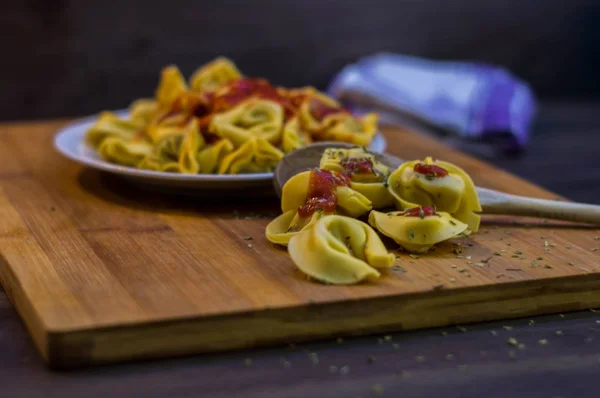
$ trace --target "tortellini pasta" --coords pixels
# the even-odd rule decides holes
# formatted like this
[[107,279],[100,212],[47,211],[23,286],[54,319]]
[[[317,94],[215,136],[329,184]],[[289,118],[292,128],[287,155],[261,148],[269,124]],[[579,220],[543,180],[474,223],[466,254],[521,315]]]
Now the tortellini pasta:
[[282,143],[281,145],[284,153],[288,153],[294,150],[307,145],[311,143],[312,140],[309,134],[301,128],[298,118],[293,118],[288,121],[284,126],[281,139]]
[[186,93],[188,89],[187,84],[179,69],[176,66],[172,65],[162,69],[161,78],[155,94],[157,100],[159,104],[168,106],[174,102],[181,95]]
[[388,188],[394,199],[397,206],[401,209],[413,208],[419,205],[426,206],[435,206],[439,211],[449,213],[455,218],[468,225],[470,231],[476,232],[479,228],[480,216],[476,213],[482,211],[475,187],[470,177],[460,168],[450,163],[442,161],[434,161],[430,156],[423,161],[416,160],[404,163],[388,177]]
[[363,147],[358,147],[349,149],[337,148],[329,148],[324,151],[320,163],[320,168],[347,174],[351,180],[350,188],[362,194],[372,202],[373,208],[383,208],[393,206],[393,198],[387,188],[387,181],[390,171],[388,167],[377,161],[377,159]]
[[240,79],[242,75],[232,61],[224,57],[218,57],[218,58],[203,66],[194,72],[190,79],[190,85],[192,90],[197,91],[213,91],[230,82]]
[[369,216],[369,224],[385,235],[391,238],[409,252],[422,253],[427,251],[436,244],[454,237],[462,233],[467,229],[467,225],[455,219],[447,213],[443,212],[437,212],[431,207],[415,207],[402,211],[398,211],[387,213],[372,211]]
[[278,149],[272,145],[265,139],[257,137],[248,140],[243,145],[233,152],[224,157],[219,167],[218,174],[223,174],[227,173],[232,174],[246,173],[266,171],[270,171],[274,169],[279,160],[283,157],[283,153]]
[[[198,68],[187,81],[176,65],[169,65],[163,69],[153,98],[141,98],[130,103],[128,118],[122,118],[110,112],[103,112],[87,132],[86,143],[97,151],[107,161],[131,167],[163,172],[214,174],[255,173],[272,171],[283,155],[318,140],[340,140],[365,145],[371,141],[370,131],[377,128],[368,117],[356,118],[333,99],[311,87],[292,89],[274,86],[266,79],[243,76],[232,61],[224,57],[219,57]],[[185,134],[191,123],[195,123],[196,133]],[[100,147],[104,140],[112,137],[119,138],[109,140],[100,153]],[[141,155],[138,148],[143,148],[146,155],[136,162]],[[146,150],[149,144],[153,150]],[[134,149],[125,151],[125,147]]]
[[107,137],[116,137],[125,140],[133,139],[143,128],[143,124],[138,120],[124,120],[119,118],[116,114],[109,112],[102,112],[95,124],[89,129],[86,136],[86,140],[92,147],[97,148]]
[[387,268],[392,266],[394,262],[394,256],[388,252],[378,235],[369,225],[361,221],[348,217],[336,215],[329,215],[321,218],[309,228],[305,229],[290,239],[288,247],[288,251],[293,261],[300,270],[309,276],[322,282],[336,284],[354,284],[369,278],[377,278],[381,275],[376,268]]
[[327,170],[314,170],[297,174],[287,181],[282,190],[281,206],[283,214],[278,217],[267,226],[266,235],[271,242],[279,244],[286,245],[291,237],[300,231],[310,227],[317,219],[323,215],[339,213],[354,217],[358,217],[369,211],[372,207],[371,202],[364,196],[349,187],[347,177]]
[[152,153],[152,146],[146,142],[139,140],[128,140],[118,137],[109,137],[104,139],[98,148],[98,152],[103,158],[116,163],[128,166],[135,166],[146,156]]
[[215,173],[225,157],[235,149],[233,145],[228,139],[221,139],[216,142],[205,147],[200,150],[197,156],[200,167],[199,173],[209,174]]
[[211,132],[221,137],[229,139],[235,146],[240,146],[252,138],[262,138],[271,143],[279,142],[280,134],[283,124],[283,109],[279,104],[272,101],[259,99],[249,99],[226,112],[213,116],[209,129]]

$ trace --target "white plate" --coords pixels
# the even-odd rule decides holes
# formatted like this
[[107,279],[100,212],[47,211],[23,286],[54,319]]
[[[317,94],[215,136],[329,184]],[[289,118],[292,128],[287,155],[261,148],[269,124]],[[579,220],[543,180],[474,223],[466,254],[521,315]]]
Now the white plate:
[[[126,178],[131,182],[148,188],[171,192],[184,193],[203,193],[210,194],[216,191],[233,191],[251,188],[262,188],[253,192],[258,194],[271,192],[273,172],[229,175],[213,174],[187,174],[171,173],[137,169],[110,163],[102,159],[92,147],[86,144],[85,139],[86,132],[96,121],[97,115],[75,121],[62,129],[56,134],[54,141],[55,148],[63,155],[81,164]],[[368,148],[371,152],[384,152],[386,145],[385,139],[381,133],[377,133]],[[127,110],[114,111],[121,116],[127,116]]]

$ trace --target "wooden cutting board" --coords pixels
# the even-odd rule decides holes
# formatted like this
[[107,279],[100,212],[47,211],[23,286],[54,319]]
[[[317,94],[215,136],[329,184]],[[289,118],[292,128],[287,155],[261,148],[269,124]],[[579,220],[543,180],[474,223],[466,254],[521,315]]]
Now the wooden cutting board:
[[[342,287],[309,282],[296,270],[285,250],[271,245],[264,238],[264,227],[278,212],[278,200],[213,200],[169,197],[137,190],[121,180],[77,165],[59,156],[52,148],[52,136],[63,123],[9,124],[0,127],[0,279],[44,358],[53,367],[69,367],[146,358],[172,356],[394,330],[404,330],[568,311],[600,306],[600,247],[598,229],[572,227],[562,223],[511,219],[506,217],[486,218],[481,233],[440,246],[436,252],[414,258],[399,253],[398,268],[388,272],[376,283]],[[402,130],[386,130],[390,152],[409,160],[430,155],[454,162],[466,169],[478,185],[519,194],[553,199],[553,194],[429,139]]]

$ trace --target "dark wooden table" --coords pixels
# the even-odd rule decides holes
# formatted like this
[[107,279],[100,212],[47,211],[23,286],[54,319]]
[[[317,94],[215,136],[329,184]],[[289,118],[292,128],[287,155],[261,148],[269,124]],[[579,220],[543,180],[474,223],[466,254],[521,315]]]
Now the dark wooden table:
[[[600,376],[600,313],[588,311],[500,322],[325,342],[135,364],[106,366],[67,372],[54,372],[47,369],[35,349],[28,334],[5,295],[0,293],[0,397],[48,397],[83,396],[87,397],[180,396],[269,398],[274,397],[424,397],[433,396],[456,397],[579,397],[598,397],[596,377]],[[600,120],[600,104],[546,104],[541,109],[531,150],[520,158],[495,159],[494,163],[572,199],[600,203]]]

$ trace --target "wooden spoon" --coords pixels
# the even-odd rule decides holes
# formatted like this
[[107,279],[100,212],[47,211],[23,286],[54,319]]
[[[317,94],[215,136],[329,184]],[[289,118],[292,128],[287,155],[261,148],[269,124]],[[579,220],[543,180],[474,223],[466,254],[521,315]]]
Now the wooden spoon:
[[[482,187],[476,187],[477,191],[484,214],[498,214],[536,217],[594,224],[600,225],[600,206],[596,205],[540,199],[509,194]],[[356,146],[351,144],[336,142],[320,142],[303,147],[288,154],[278,163],[274,175],[274,187],[279,197],[281,197],[281,190],[286,181],[294,175],[312,168],[318,167],[324,150],[331,147],[344,148],[350,148]],[[392,155],[373,153],[376,159],[392,169],[399,167],[405,161]]]

